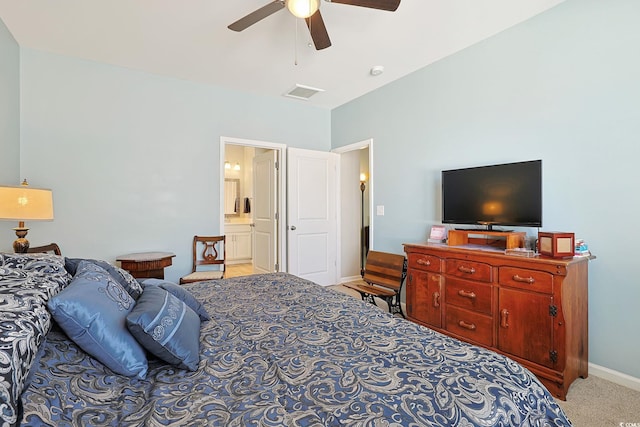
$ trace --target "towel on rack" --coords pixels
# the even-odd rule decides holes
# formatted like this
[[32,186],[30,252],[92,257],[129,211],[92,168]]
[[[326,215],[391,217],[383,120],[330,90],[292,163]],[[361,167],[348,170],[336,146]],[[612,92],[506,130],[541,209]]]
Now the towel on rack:
[[240,213],[240,198],[238,197],[236,197],[235,201],[234,212],[236,213]]
[[244,202],[244,213],[249,213],[251,212],[250,199],[247,197],[245,197]]

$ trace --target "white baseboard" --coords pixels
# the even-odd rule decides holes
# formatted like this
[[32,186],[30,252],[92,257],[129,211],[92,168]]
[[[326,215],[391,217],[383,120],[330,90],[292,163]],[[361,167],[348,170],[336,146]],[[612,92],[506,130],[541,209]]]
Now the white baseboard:
[[363,278],[359,275],[355,276],[344,277],[340,278],[339,281],[340,284],[345,283],[356,281],[361,279]]
[[242,259],[240,260],[227,260],[225,261],[226,265],[249,264],[252,264],[254,260],[250,259]]
[[589,362],[589,374],[591,374],[598,377],[626,387],[640,392],[640,378],[636,378],[626,374],[601,366]]

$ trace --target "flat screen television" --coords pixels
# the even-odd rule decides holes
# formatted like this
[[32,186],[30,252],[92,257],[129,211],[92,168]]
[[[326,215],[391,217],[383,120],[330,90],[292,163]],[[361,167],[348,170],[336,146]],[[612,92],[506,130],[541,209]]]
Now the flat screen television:
[[485,230],[492,230],[492,226],[509,226],[542,227],[542,160],[520,162],[442,171],[442,201],[443,223],[452,224],[476,224],[486,226]]

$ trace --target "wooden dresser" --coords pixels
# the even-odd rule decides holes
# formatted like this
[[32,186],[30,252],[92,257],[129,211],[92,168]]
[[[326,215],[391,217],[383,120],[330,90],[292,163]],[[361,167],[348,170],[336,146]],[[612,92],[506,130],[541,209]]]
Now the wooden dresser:
[[538,257],[530,258],[506,255],[502,251],[472,249],[435,244],[403,244],[408,258],[408,269],[406,283],[406,302],[408,319],[464,341],[483,346],[506,355],[527,367],[538,377],[554,396],[564,400],[569,386],[579,376],[586,379],[588,372],[588,258],[556,259]]

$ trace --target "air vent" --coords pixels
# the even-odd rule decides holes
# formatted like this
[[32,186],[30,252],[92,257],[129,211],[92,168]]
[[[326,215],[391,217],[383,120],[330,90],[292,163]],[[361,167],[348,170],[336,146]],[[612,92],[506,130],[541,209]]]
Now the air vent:
[[312,96],[319,92],[323,92],[325,90],[321,89],[315,88],[308,86],[297,84],[296,86],[283,95],[285,96],[298,99],[304,100],[308,100]]

